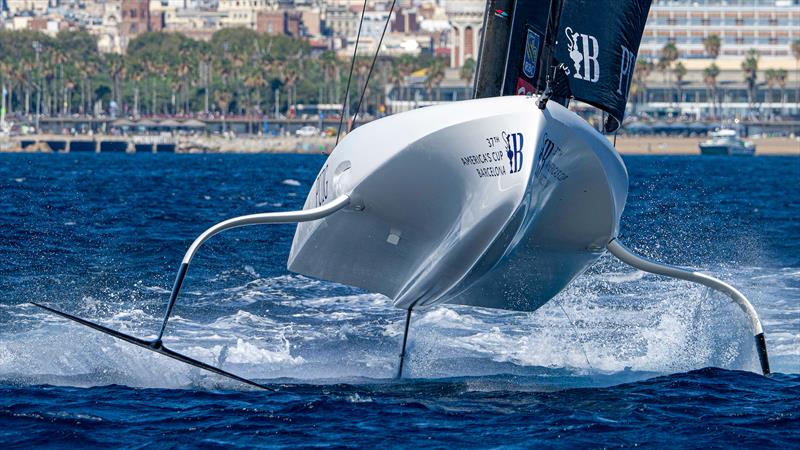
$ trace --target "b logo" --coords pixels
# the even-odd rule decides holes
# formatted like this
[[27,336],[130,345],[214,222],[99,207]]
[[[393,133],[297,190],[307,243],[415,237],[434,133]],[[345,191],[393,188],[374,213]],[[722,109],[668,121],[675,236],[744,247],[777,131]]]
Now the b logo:
[[565,32],[567,39],[567,48],[575,69],[574,78],[595,83],[599,80],[600,72],[600,66],[598,61],[599,49],[599,45],[597,40],[594,36],[573,32],[570,27],[566,27]]
[[523,159],[523,155],[522,151],[524,142],[522,133],[509,133],[503,132],[502,137],[505,143],[506,149],[506,154],[509,160],[511,174],[518,172],[522,169]]

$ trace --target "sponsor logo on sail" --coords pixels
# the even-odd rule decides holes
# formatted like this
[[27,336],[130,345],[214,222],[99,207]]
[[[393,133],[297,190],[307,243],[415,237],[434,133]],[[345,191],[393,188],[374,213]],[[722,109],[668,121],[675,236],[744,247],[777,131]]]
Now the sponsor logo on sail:
[[512,174],[518,172],[522,169],[523,157],[522,148],[523,150],[524,141],[522,133],[510,133],[502,132],[502,138],[505,143],[506,149],[506,155],[509,161],[510,168],[508,172]]
[[631,76],[635,65],[635,59],[636,55],[623,45],[620,45],[621,49],[620,67],[619,74],[619,80],[617,94],[622,96],[626,96],[629,89],[632,78]]
[[516,95],[534,95],[537,91],[534,86],[523,78],[519,77],[517,81],[516,90]]
[[495,9],[494,12],[495,16],[505,19],[507,19],[509,16],[508,12],[501,9]]
[[574,78],[594,83],[598,82],[600,75],[600,66],[598,61],[599,49],[599,44],[596,38],[590,35],[574,32],[570,27],[566,27],[565,32],[567,39],[567,48],[569,55],[573,62],[574,70]]
[[539,56],[539,51],[541,39],[539,34],[529,28],[527,32],[522,71],[524,75],[530,79],[534,79]]

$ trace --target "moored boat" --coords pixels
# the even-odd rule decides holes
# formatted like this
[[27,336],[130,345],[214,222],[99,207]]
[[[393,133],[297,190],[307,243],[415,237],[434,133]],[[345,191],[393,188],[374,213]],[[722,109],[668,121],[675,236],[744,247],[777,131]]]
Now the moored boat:
[[702,155],[717,155],[740,156],[752,156],[755,152],[755,145],[751,142],[746,141],[739,137],[737,132],[732,129],[721,129],[711,133],[710,139],[704,141],[699,144],[700,150]]

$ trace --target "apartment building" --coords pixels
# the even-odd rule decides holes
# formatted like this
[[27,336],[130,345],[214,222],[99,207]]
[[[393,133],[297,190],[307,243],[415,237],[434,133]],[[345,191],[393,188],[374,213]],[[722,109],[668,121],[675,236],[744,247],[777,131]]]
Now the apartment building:
[[790,57],[790,46],[793,41],[800,38],[800,0],[654,0],[640,48],[640,56],[656,58],[666,43],[674,43],[678,48],[682,58],[697,58],[708,57],[702,41],[710,35],[718,35],[721,40],[720,56],[741,57],[751,49],[756,49],[762,57]]

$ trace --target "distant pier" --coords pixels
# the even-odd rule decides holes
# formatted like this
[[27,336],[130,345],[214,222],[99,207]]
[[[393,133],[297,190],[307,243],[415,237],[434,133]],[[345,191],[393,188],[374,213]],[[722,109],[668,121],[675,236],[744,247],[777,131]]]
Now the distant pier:
[[92,136],[80,135],[76,136],[66,135],[29,135],[10,138],[6,151],[30,152],[83,153],[174,153],[178,145],[178,140],[170,137],[152,136]]
[[110,135],[69,135],[40,134],[9,137],[0,137],[0,152],[51,153],[237,153],[310,153],[315,154],[331,152],[335,142],[334,137],[264,136],[246,136],[236,137],[214,136],[163,136],[141,135],[126,136]]

